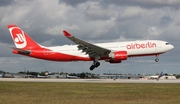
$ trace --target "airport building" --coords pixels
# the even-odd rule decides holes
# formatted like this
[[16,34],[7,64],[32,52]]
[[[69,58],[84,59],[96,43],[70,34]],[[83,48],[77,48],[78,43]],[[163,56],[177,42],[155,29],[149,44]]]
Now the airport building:
[[143,78],[143,75],[137,74],[139,75],[133,74],[102,74],[104,75],[100,75],[99,78],[102,79],[138,79]]
[[[54,73],[46,71],[47,72],[41,72],[41,74],[37,73],[39,74],[35,73],[38,75],[27,73],[27,75],[24,71],[24,73],[0,73],[0,78],[42,78],[59,79],[64,79],[68,78],[73,79],[141,79],[154,80],[152,79],[172,80],[177,79],[176,76],[169,74],[165,73],[161,75],[161,76],[160,78],[158,73],[157,73],[153,75],[149,75],[133,74],[120,74],[104,73],[103,75],[90,73],[71,73],[71,74],[60,72],[62,73]],[[43,73],[45,74],[42,74]]]

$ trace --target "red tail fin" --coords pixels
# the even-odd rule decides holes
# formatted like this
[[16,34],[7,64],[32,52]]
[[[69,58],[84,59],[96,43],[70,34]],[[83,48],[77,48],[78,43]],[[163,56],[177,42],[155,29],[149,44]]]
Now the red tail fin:
[[22,30],[17,26],[15,25],[8,25],[8,28],[12,37],[13,40],[16,47],[17,48],[22,49],[29,50],[37,48],[40,48],[39,44],[38,44],[31,38]]

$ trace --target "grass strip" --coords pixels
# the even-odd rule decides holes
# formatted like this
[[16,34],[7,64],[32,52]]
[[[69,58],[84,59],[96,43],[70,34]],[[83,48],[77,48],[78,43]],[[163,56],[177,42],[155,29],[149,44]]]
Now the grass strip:
[[133,84],[111,83],[59,83],[55,82],[50,83],[46,82],[0,82],[0,104],[12,104],[10,103],[17,104],[63,104],[109,104],[107,103],[114,104],[160,104],[158,103],[167,104],[179,104],[180,100],[180,84]]

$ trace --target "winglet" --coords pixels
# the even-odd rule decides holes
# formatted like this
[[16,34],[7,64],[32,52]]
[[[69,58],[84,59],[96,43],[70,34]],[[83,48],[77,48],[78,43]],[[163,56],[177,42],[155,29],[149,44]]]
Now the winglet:
[[65,30],[63,30],[64,36],[69,37],[73,36]]

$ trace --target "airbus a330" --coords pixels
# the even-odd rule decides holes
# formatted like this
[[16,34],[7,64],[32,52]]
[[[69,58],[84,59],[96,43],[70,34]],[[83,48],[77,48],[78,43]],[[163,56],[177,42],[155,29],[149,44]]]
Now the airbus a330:
[[158,57],[159,55],[171,50],[175,47],[174,46],[165,41],[157,40],[148,40],[134,41],[118,42],[100,43],[94,44],[75,37],[65,30],[63,30],[63,35],[76,44],[77,45],[66,45],[53,47],[49,47],[43,46],[34,41],[34,40],[21,29],[16,25],[7,25],[13,40],[16,47],[11,47],[13,53],[27,56],[35,58],[47,60],[64,62],[79,61],[91,61],[93,62],[89,69],[92,70],[100,66],[100,60],[104,60],[105,62],[114,63],[121,63],[121,62],[126,60],[131,57],[146,56],[156,56],[155,61],[157,62],[159,61]]

